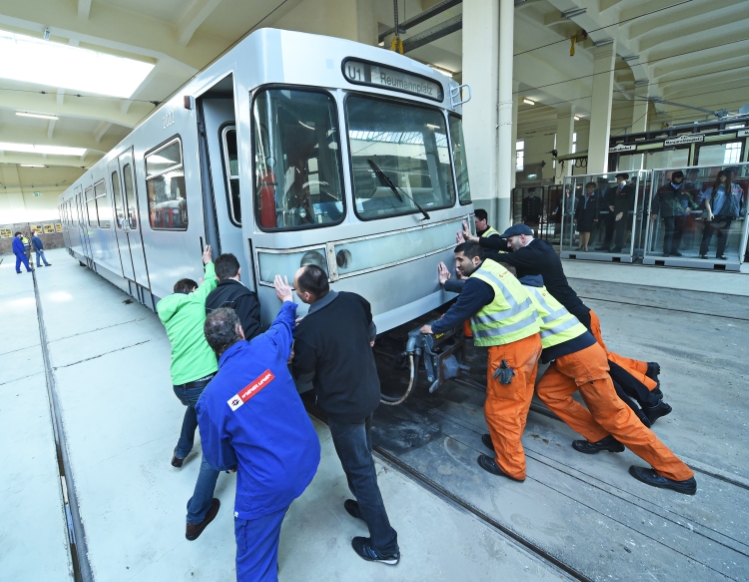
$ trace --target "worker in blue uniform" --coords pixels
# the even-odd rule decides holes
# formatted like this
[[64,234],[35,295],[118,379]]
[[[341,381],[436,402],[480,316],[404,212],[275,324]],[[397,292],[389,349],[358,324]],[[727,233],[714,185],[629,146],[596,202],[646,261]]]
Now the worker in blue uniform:
[[15,268],[18,275],[21,273],[20,267],[23,262],[27,272],[31,272],[32,270],[27,257],[25,246],[22,240],[22,232],[16,232],[12,244],[12,250],[16,257],[16,264]]
[[206,339],[219,358],[219,370],[205,389],[196,406],[204,457],[216,470],[236,470],[238,474],[235,504],[236,569],[238,582],[265,582],[277,580],[279,539],[282,522],[292,501],[301,495],[315,475],[320,459],[320,444],[314,428],[303,406],[287,366],[291,354],[296,308],[289,284],[276,277],[276,291],[283,304],[275,320],[267,332],[247,342],[237,315],[231,308],[219,308],[208,315],[204,326]]

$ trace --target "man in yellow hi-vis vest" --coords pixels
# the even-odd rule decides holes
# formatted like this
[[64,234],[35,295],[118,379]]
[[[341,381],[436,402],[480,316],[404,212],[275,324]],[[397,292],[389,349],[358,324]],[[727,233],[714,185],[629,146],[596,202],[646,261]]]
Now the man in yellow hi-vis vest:
[[[624,445],[654,468],[630,466],[629,472],[635,478],[651,486],[672,489],[680,493],[694,495],[697,487],[693,471],[662,443],[652,431],[640,422],[633,411],[617,395],[610,376],[606,353],[587,328],[545,289],[541,275],[521,277],[520,281],[527,290],[541,321],[542,363],[552,362],[535,388],[539,398],[560,418],[574,430],[584,436],[587,440],[576,440],[571,445],[580,452],[590,454],[606,451],[618,453],[624,451]],[[587,409],[572,398],[574,391],[579,391],[586,405]]]
[[422,333],[440,333],[461,325],[470,318],[475,345],[488,347],[487,394],[484,410],[490,435],[483,435],[482,442],[494,450],[495,458],[483,454],[478,457],[478,464],[488,472],[520,481],[526,478],[526,462],[521,440],[531,402],[541,349],[540,329],[538,316],[526,291],[514,276],[496,262],[484,259],[480,245],[468,242],[459,244],[455,249],[456,267],[462,277],[468,278],[458,299],[442,318],[430,326],[426,325],[421,328]]

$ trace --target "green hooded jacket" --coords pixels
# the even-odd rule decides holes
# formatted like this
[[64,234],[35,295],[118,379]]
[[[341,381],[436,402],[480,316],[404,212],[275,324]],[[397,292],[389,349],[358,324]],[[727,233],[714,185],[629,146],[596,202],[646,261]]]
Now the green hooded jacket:
[[203,327],[206,319],[206,299],[209,293],[217,287],[214,263],[205,264],[205,274],[203,283],[192,293],[175,293],[160,300],[157,305],[157,312],[166,329],[171,346],[171,363],[170,372],[173,385],[181,385],[204,377],[216,372],[218,368],[216,355],[205,339]]

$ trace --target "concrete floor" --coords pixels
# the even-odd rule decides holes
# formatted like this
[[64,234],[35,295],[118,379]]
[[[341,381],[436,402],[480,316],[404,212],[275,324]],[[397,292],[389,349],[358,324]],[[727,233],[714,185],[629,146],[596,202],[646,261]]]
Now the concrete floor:
[[[113,582],[132,580],[161,582],[182,580],[221,581],[234,579],[234,547],[232,516],[235,476],[221,474],[215,494],[223,503],[218,516],[195,543],[184,539],[185,505],[192,492],[199,464],[199,451],[193,451],[180,471],[169,465],[184,410],[171,391],[169,375],[169,343],[156,316],[60,250],[46,253],[53,266],[36,270],[51,362],[94,580]],[[384,461],[377,463],[381,488],[394,526],[398,531],[403,560],[396,568],[363,562],[350,547],[350,538],[367,533],[363,525],[346,514],[341,504],[350,495],[325,426],[315,423],[324,451],[317,475],[303,496],[292,505],[281,535],[280,580],[563,580],[565,575],[465,511],[426,490]],[[0,462],[0,486],[5,494],[0,499],[0,580],[37,582],[72,579],[66,532],[31,275],[15,275],[7,258],[0,266],[3,341],[0,358],[0,436],[4,436]]]

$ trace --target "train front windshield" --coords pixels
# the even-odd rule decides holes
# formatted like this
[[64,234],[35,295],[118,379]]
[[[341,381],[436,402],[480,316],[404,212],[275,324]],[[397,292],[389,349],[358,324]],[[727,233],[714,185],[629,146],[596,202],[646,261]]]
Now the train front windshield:
[[363,220],[367,220],[420,212],[419,207],[427,211],[454,206],[455,195],[445,119],[440,110],[426,107],[351,94],[346,101],[346,108],[356,214]]

